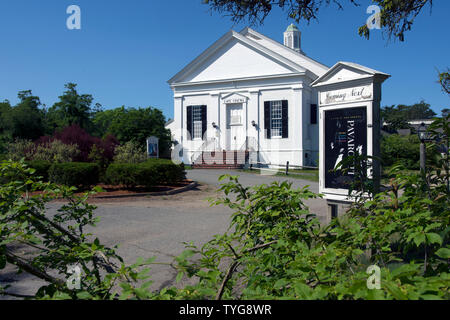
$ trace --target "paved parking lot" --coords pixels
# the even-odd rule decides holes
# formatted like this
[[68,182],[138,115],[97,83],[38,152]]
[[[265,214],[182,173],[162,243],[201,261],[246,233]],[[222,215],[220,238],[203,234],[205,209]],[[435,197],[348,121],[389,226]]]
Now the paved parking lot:
[[241,171],[227,170],[201,169],[197,169],[193,170],[187,170],[187,176],[188,178],[199,182],[217,186],[223,182],[218,182],[218,177],[224,174],[237,175],[239,176],[239,180],[242,185],[247,186],[257,185],[264,184],[269,184],[275,181],[283,181],[287,180],[292,182],[292,188],[300,188],[306,186],[310,186],[310,190],[316,193],[320,192],[319,191],[319,183],[295,178],[291,176],[285,176],[269,175],[269,172],[265,175],[254,173],[249,173]]
[[[283,176],[261,176],[256,174],[233,171],[209,170],[188,170],[188,177],[201,183],[199,187],[193,190],[176,195],[145,198],[123,199],[110,200],[97,203],[98,208],[95,213],[102,218],[97,227],[89,230],[105,244],[109,246],[120,244],[118,252],[128,263],[133,263],[139,257],[146,258],[156,256],[158,262],[171,262],[174,256],[179,255],[184,249],[184,242],[193,242],[199,246],[207,242],[215,235],[226,231],[230,221],[231,210],[222,206],[211,206],[206,199],[217,195],[218,178],[221,174],[228,173],[240,176],[241,183],[247,186],[286,180]],[[12,285],[10,291],[22,294],[32,294],[43,283],[25,275],[15,275],[12,266],[0,272],[0,282]],[[165,265],[155,265],[151,272],[154,283],[151,289],[157,289],[174,283],[176,271]],[[323,200],[314,200],[308,203],[313,212],[317,212],[322,217],[325,213],[325,204]],[[295,188],[310,185],[312,191],[318,192],[318,183],[289,178]],[[61,204],[53,203],[48,206],[48,214],[54,213]]]

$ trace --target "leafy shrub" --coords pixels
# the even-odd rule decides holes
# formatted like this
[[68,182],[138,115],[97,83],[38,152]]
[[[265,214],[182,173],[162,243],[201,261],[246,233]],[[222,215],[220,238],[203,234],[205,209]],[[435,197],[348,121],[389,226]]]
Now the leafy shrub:
[[174,163],[170,160],[164,159],[149,159],[140,165],[143,167],[147,167],[152,169],[157,184],[169,184],[178,182],[186,178],[186,173],[184,169],[184,164],[178,165]]
[[381,141],[381,152],[382,164],[385,166],[390,166],[396,163],[400,163],[406,168],[412,170],[419,170],[420,148],[420,142],[417,135],[402,136],[397,134],[394,134],[383,137]]
[[97,184],[99,181],[99,175],[100,169],[98,164],[90,163],[66,162],[68,163],[56,163],[51,166],[49,170],[49,180],[54,183],[68,186],[72,186],[84,188]]
[[64,162],[69,162],[74,160],[79,155],[80,151],[78,150],[77,145],[66,144],[59,140],[55,139],[42,139],[35,143],[29,140],[17,139],[15,141],[7,144],[7,158],[12,160],[17,161],[23,158],[30,161],[41,161]]
[[52,165],[53,164],[49,161],[38,160],[34,160],[32,161],[27,161],[26,164],[29,168],[31,168],[35,169],[34,177],[42,177],[42,181],[48,181],[49,176],[48,174],[49,170]]
[[[202,247],[189,245],[187,250],[177,258],[180,280],[185,276],[199,279],[199,281],[182,289],[173,289],[166,299],[235,299],[254,300],[277,299],[317,299],[332,300],[343,299],[449,299],[450,277],[448,263],[450,256],[449,228],[450,218],[448,211],[450,203],[449,191],[441,185],[445,178],[437,186],[427,190],[420,175],[407,175],[397,174],[391,191],[384,192],[371,199],[355,203],[345,216],[333,220],[328,226],[321,226],[316,216],[308,211],[304,201],[318,196],[305,188],[294,190],[288,182],[274,182],[270,185],[243,187],[236,177],[228,176],[229,182],[222,185],[223,197],[213,201],[227,206],[234,211],[229,231],[222,235],[217,235]],[[372,265],[381,269],[381,287],[377,290],[370,289],[367,284],[370,276],[367,272]],[[399,197],[399,184],[405,193]]]
[[56,132],[52,137],[46,136],[40,138],[37,142],[37,144],[46,144],[58,139],[65,144],[70,145],[76,145],[79,151],[78,155],[72,161],[86,162],[90,161],[89,156],[91,153],[94,144],[98,150],[102,150],[101,156],[105,159],[106,162],[112,161],[114,154],[114,150],[119,143],[111,134],[103,139],[92,136],[77,125],[73,125],[63,129],[62,131]]
[[106,171],[105,178],[107,182],[116,185],[124,185],[127,187],[132,187],[143,186],[149,188],[157,185],[166,184],[173,184],[185,179],[185,172],[183,166],[177,165],[169,160],[156,159],[152,159],[139,164],[125,163],[112,163]]
[[138,166],[134,164],[118,163],[113,163],[108,166],[105,175],[105,181],[113,185],[123,185],[129,188],[138,185],[138,176],[139,172],[138,170]]
[[31,158],[37,161],[47,161],[59,163],[68,162],[72,162],[77,158],[80,153],[76,144],[65,144],[59,140],[54,140],[49,142],[40,144],[36,148],[34,153]]
[[130,141],[122,145],[117,147],[115,151],[114,161],[120,163],[124,163],[135,164],[145,162],[147,159],[147,153],[143,151],[142,147],[140,147],[136,142]]
[[36,148],[34,144],[31,140],[20,139],[16,139],[12,142],[6,143],[7,159],[13,160],[14,161],[18,161],[23,158],[28,160],[31,159],[34,153],[35,149]]

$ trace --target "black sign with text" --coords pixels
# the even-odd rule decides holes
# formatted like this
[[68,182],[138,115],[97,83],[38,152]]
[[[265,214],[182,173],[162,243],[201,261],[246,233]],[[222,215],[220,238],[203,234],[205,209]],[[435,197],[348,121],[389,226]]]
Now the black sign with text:
[[358,153],[363,155],[367,155],[367,116],[365,107],[357,107],[355,108],[348,108],[332,110],[324,112],[325,120],[325,139],[324,143],[325,159],[325,188],[338,189],[348,189],[353,179],[354,173],[350,168],[345,174],[340,171],[332,172],[341,161],[347,157]]

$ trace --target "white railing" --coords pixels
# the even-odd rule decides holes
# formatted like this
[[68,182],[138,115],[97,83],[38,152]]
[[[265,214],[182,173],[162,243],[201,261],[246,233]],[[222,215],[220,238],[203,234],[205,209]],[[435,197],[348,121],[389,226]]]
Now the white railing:
[[[216,140],[215,138],[211,138],[211,139],[204,141],[198,150],[194,151],[191,156],[190,162],[193,163],[200,157],[202,156],[203,152],[208,151],[214,151],[216,148]],[[213,145],[213,149],[211,150],[209,149],[211,145]]]

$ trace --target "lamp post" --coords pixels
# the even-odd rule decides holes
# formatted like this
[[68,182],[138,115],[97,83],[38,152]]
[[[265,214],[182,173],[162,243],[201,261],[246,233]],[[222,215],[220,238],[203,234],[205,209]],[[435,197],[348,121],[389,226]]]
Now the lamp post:
[[420,141],[420,169],[424,171],[425,171],[426,163],[426,150],[425,143],[427,139],[428,135],[427,134],[427,130],[425,124],[422,122],[419,127],[417,131],[418,136]]

